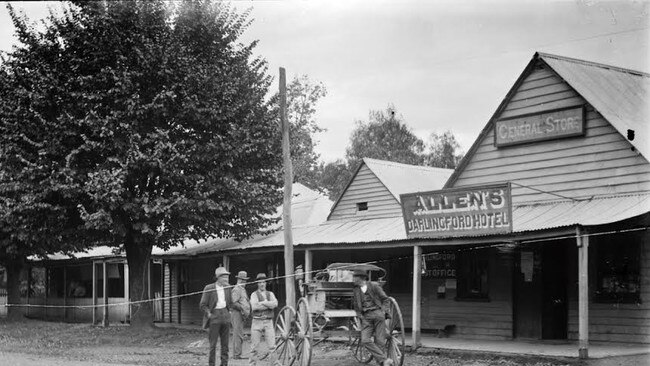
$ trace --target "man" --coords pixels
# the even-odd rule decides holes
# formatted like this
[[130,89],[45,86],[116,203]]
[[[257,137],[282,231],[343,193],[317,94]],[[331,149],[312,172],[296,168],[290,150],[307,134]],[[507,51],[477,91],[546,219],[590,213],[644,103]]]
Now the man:
[[259,273],[256,278],[258,290],[251,294],[250,302],[253,316],[251,328],[251,348],[250,365],[257,365],[257,362],[267,356],[260,353],[259,347],[262,335],[264,335],[268,349],[268,351],[271,355],[271,361],[276,360],[272,364],[277,364],[277,360],[274,353],[275,345],[275,333],[273,321],[274,309],[278,306],[278,302],[273,292],[266,290],[266,282],[267,276],[263,273]]
[[207,329],[210,347],[209,356],[209,366],[214,366],[217,341],[220,340],[221,358],[221,366],[228,366],[228,342],[231,320],[230,312],[232,300],[231,290],[229,286],[229,272],[223,267],[218,267],[215,271],[216,282],[205,286],[200,303],[200,309],[204,313],[203,320],[203,329]]
[[[361,270],[355,270],[353,273],[353,281],[355,285],[353,292],[353,305],[358,317],[361,319],[361,342],[378,363],[383,366],[389,366],[394,364],[392,359],[388,358],[384,350],[386,343],[386,325],[385,321],[389,302],[389,298],[378,284],[367,281],[368,277],[366,272]],[[372,338],[373,333],[375,339],[373,344]]]
[[245,284],[248,279],[246,271],[239,271],[236,277],[237,282],[232,291],[232,306],[233,310],[231,314],[232,318],[233,334],[233,359],[242,359],[242,347],[244,336],[244,321],[250,316],[251,308],[248,296],[245,288]]

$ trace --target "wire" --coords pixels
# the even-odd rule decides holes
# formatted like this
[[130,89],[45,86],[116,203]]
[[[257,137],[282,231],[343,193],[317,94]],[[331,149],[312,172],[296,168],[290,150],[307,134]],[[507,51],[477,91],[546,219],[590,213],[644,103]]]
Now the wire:
[[[580,237],[587,237],[609,235],[649,230],[650,226],[636,228],[628,229],[614,230],[603,232],[585,233],[581,235],[570,235],[537,239],[533,239],[492,244],[484,245],[471,246],[455,249],[457,252],[487,249],[492,248],[512,248],[517,245],[524,244],[567,239],[576,239]],[[175,299],[203,294],[204,290],[183,294],[173,295],[151,299],[147,299],[108,304],[84,305],[48,305],[26,304],[0,304],[0,307],[50,308],[68,308],[75,309],[98,308],[124,306],[149,302],[162,301]],[[376,265],[387,262],[393,262],[406,259],[413,259],[414,255],[409,255],[359,263],[354,263],[347,266],[336,267],[340,269],[352,268],[359,265],[374,264]],[[263,280],[247,282],[246,285],[255,284],[264,281],[268,282],[292,277],[302,276],[308,273],[315,274],[325,271],[328,268],[323,268],[290,275],[284,275],[272,277]],[[449,249],[422,254],[423,258],[451,251]],[[223,286],[228,289],[236,287],[236,285]]]
[[555,196],[565,199],[575,201],[584,201],[589,199],[581,199],[573,198],[565,196],[552,192],[539,189],[529,186],[514,182],[511,181],[511,184],[526,188],[542,193],[544,193]]

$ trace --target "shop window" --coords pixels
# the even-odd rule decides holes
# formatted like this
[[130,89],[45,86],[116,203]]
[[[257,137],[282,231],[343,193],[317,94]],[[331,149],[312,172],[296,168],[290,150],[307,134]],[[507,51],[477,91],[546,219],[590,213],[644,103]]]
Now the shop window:
[[47,291],[50,298],[64,298],[64,272],[63,267],[55,267],[47,269],[48,275],[48,287]]
[[[108,297],[120,298],[125,297],[125,286],[124,263],[107,263],[107,281]],[[103,264],[97,264],[97,296],[101,298],[103,295]],[[92,293],[86,296],[92,297]]]
[[86,265],[68,267],[66,270],[66,275],[67,285],[66,289],[68,298],[92,298],[92,267],[91,263]]
[[0,296],[3,296],[7,294],[7,275],[6,271],[4,267],[0,267]]
[[613,237],[596,245],[597,279],[596,290],[594,300],[600,302],[635,303],[640,302],[640,246],[638,241],[634,240],[634,236],[623,236]]
[[485,250],[470,250],[468,251],[459,251],[458,256],[457,281],[457,300],[489,300],[488,273],[488,259],[489,252]]

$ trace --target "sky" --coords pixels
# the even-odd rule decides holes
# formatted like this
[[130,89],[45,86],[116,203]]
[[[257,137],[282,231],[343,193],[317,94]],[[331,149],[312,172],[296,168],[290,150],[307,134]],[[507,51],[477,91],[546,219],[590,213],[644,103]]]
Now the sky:
[[[312,80],[324,83],[329,93],[317,105],[317,123],[327,130],[317,135],[317,151],[326,163],[343,157],[356,121],[367,121],[370,110],[380,110],[392,105],[415,134],[426,141],[431,133],[454,132],[463,150],[467,151],[536,51],[583,59],[641,71],[650,72],[650,0],[606,2],[589,0],[561,1],[503,0],[499,1],[363,0],[258,0],[233,2],[238,10],[250,9],[253,22],[242,38],[242,42],[259,41],[256,53],[268,61],[270,74],[278,81],[279,67],[285,67],[289,82],[294,76],[307,75]],[[14,43],[13,30],[4,2],[0,8],[0,51],[10,51]],[[22,9],[30,19],[37,20],[46,16],[49,8],[60,9],[59,3],[14,3],[15,9]]]

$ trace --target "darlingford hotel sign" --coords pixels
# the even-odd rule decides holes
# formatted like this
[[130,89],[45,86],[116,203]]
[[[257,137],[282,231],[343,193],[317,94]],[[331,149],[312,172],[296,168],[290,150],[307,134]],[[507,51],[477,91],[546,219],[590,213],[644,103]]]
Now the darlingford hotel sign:
[[512,233],[512,211],[511,188],[509,183],[485,186],[471,187],[405,194],[401,195],[403,214],[408,238],[431,238],[450,237]]

